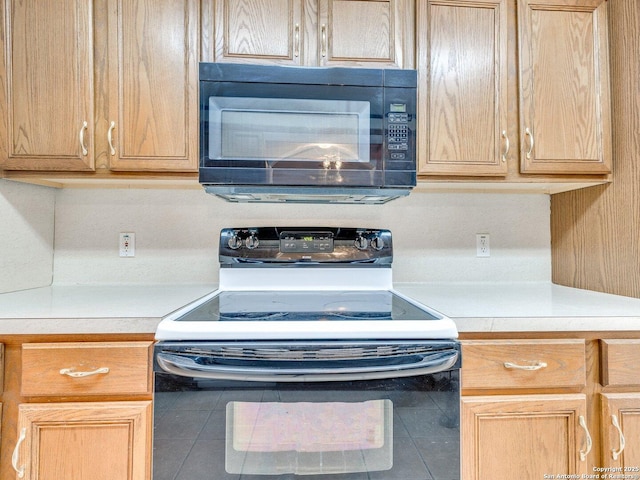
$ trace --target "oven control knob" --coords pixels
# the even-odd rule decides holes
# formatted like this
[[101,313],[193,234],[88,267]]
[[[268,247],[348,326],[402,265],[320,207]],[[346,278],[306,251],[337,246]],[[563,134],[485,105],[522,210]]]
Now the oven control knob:
[[370,243],[373,248],[378,251],[382,250],[384,247],[384,240],[380,237],[377,236],[372,239]]
[[250,236],[246,238],[246,244],[247,248],[251,249],[255,249],[259,244],[259,239],[253,234],[250,235]]
[[354,243],[355,247],[359,250],[364,250],[366,249],[368,245],[368,241],[367,240],[364,236],[360,235],[356,239]]
[[233,235],[233,236],[229,238],[228,243],[229,248],[235,250],[241,247],[242,245],[242,241],[238,235]]

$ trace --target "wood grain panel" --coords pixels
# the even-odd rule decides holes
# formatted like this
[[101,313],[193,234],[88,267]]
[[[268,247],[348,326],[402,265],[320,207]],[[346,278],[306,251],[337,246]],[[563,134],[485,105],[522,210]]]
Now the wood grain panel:
[[[586,386],[586,372],[585,341],[581,339],[550,340],[503,340],[465,341],[462,345],[462,355],[464,360],[462,372],[462,390],[479,390],[531,388],[580,388]],[[535,367],[540,366],[535,370],[528,370],[517,367]],[[504,364],[516,364],[510,368]]]
[[[23,344],[22,349],[22,378],[21,395],[26,396],[122,395],[149,394],[152,390],[150,375],[150,342],[117,342],[111,343],[93,342],[81,343],[41,343]],[[62,370],[66,369],[75,372],[92,372],[106,367],[108,372],[77,378],[62,374]]]
[[602,364],[602,385],[607,386],[640,386],[640,340],[627,340],[605,339],[600,341]]
[[[217,62],[240,62],[299,65],[303,63],[306,55],[306,46],[304,40],[307,28],[303,18],[304,0],[216,0],[212,11],[204,2],[204,24],[213,27],[214,31],[204,30],[204,34],[214,38],[214,43],[208,42],[203,46],[203,55]],[[213,19],[209,18],[213,14]]]
[[[625,393],[613,394],[603,394],[602,429],[603,433],[601,466],[623,468],[622,472],[629,476],[637,478],[640,465],[640,393]],[[627,441],[622,453],[619,451],[621,446],[620,432]],[[620,431],[613,425],[612,418],[613,414],[617,418]],[[614,460],[613,451],[621,454]],[[624,470],[625,466],[629,470]]]
[[[109,168],[113,170],[158,171],[196,171],[198,163],[197,142],[198,134],[197,111],[197,69],[199,45],[199,9],[195,0],[181,2],[161,1],[115,0],[110,12],[118,12],[110,19],[109,42],[110,47],[109,108],[107,123],[116,122],[112,134],[113,152],[108,148]],[[107,149],[108,138],[101,138],[100,143]]]
[[640,162],[637,157],[640,150],[640,97],[640,63],[629,59],[640,58],[640,45],[638,41],[640,29],[640,3],[635,0],[617,0],[607,2],[609,10],[612,90],[613,150],[614,154],[612,184],[605,187],[595,187],[583,190],[553,195],[551,201],[552,277],[555,283],[581,288],[640,298],[640,187]]
[[461,418],[462,479],[467,480],[511,480],[515,477],[526,479],[543,479],[545,474],[573,474],[580,475],[587,472],[587,463],[580,461],[579,451],[585,448],[585,436],[579,425],[579,416],[586,416],[586,401],[583,395],[531,395],[513,396],[498,396],[466,397],[462,399]]
[[577,2],[559,2],[555,0],[519,0],[521,106],[522,170],[528,173],[605,173],[610,171],[611,159],[610,107],[608,58],[607,4],[606,0],[592,0]]
[[292,11],[291,0],[261,0],[260,2],[230,1],[225,1],[226,39],[226,48],[225,55],[232,56],[254,55],[259,56],[270,56],[278,58],[289,58],[293,57],[292,38],[294,27],[290,13]]
[[506,141],[501,132],[507,128],[507,37],[506,0],[471,5],[466,1],[450,0],[420,1],[418,54],[420,58],[419,125],[419,173],[465,175],[506,175],[507,164],[501,155],[506,149]]
[[[92,170],[94,165],[93,144],[92,140],[94,115],[93,110],[92,14],[90,2],[68,0],[59,2],[33,2],[5,1],[3,34],[0,38],[5,73],[7,98],[2,111],[6,128],[0,131],[0,168],[19,170]],[[80,140],[81,135],[88,150],[83,153]]]
[[47,404],[21,404],[19,410],[18,429],[26,431],[26,438],[18,451],[20,460],[25,467],[24,480],[65,479],[137,480],[150,479],[151,469],[150,451],[152,424],[152,405],[150,401],[134,402],[95,402]]
[[375,68],[413,68],[415,47],[414,43],[415,33],[415,2],[411,0],[318,0],[319,9],[316,24],[316,36],[315,43],[311,38],[310,45],[316,48],[319,66],[367,66]]
[[394,62],[394,13],[390,1],[373,2],[369,1],[348,1],[330,0],[329,23],[331,30],[327,39],[328,61],[337,60],[364,59],[371,61]]

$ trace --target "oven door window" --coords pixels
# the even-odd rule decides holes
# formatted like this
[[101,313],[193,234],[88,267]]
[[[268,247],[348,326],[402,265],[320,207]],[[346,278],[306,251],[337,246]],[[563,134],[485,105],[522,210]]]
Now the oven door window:
[[296,474],[301,475],[337,474],[391,470],[393,463],[392,402],[386,399],[361,402],[228,402],[226,409],[226,451],[225,468],[228,473],[266,475]]
[[250,160],[280,162],[314,162],[337,168],[348,162],[370,162],[370,104],[363,101],[235,97],[213,97],[209,98],[209,123],[211,134],[209,140],[209,159],[214,160]]

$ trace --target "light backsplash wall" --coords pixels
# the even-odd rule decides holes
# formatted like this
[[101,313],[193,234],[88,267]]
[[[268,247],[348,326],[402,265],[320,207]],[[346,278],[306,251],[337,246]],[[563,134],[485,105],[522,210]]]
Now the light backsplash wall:
[[[216,283],[218,278],[217,247],[219,231],[222,227],[275,225],[352,226],[392,229],[395,253],[394,280],[398,282],[549,281],[551,277],[549,218],[549,197],[545,195],[509,194],[450,194],[415,191],[408,197],[380,206],[232,204],[206,194],[200,189],[188,190],[64,189],[56,192],[54,282],[60,284]],[[135,232],[136,254],[134,258],[120,258],[118,254],[118,236],[120,232]],[[476,258],[475,233],[490,233],[491,258]]]
[[55,189],[0,180],[0,293],[4,293],[14,291],[45,286],[51,284],[53,272],[53,254]]

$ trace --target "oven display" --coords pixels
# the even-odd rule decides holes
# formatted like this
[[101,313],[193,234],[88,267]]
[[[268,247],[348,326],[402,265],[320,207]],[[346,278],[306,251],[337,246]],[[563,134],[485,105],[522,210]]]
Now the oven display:
[[315,233],[305,232],[283,232],[280,236],[280,253],[329,253],[333,252],[334,248],[333,234],[330,232],[319,232]]

